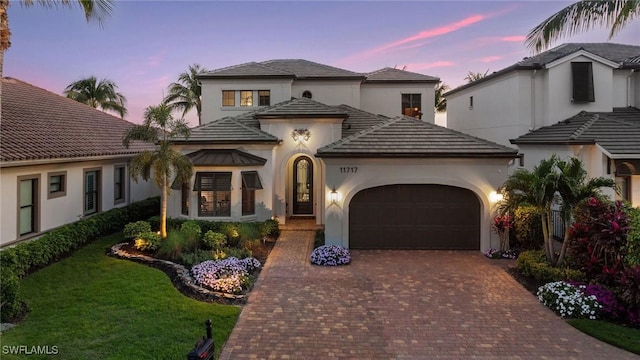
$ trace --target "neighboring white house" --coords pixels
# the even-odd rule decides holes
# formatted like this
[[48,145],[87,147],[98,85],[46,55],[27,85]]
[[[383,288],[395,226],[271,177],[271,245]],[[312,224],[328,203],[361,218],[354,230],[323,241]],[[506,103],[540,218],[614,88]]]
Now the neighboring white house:
[[138,183],[131,181],[128,172],[128,161],[137,153],[150,147],[146,144],[134,143],[128,150],[122,146],[122,136],[133,124],[80,103],[12,78],[3,78],[0,130],[0,178],[1,214],[0,247],[38,236],[48,230],[76,221],[80,218],[159,194],[155,183],[142,181]]
[[168,205],[169,216],[226,221],[250,221],[274,218],[283,223],[295,217],[311,218],[325,226],[326,242],[352,248],[487,249],[492,246],[490,224],[493,204],[490,196],[506,179],[508,166],[517,156],[516,150],[435,125],[433,114],[434,88],[436,78],[395,69],[387,69],[364,75],[303,60],[274,60],[261,63],[250,63],[214,71],[202,77],[202,125],[193,129],[190,138],[175,139],[174,147],[187,155],[195,165],[193,178],[187,184],[176,184]]
[[615,108],[640,107],[640,46],[609,43],[567,43],[528,58],[476,81],[459,87],[444,94],[447,100],[447,127],[502,144],[508,145],[510,140],[544,126],[552,125],[575,115],[581,111],[598,112],[610,112]]
[[631,202],[633,206],[640,206],[640,110],[636,108],[620,108],[610,112],[581,112],[575,116],[550,126],[546,126],[514,139],[512,143],[517,145],[524,154],[524,166],[530,168],[536,165],[543,159],[548,158],[550,153],[554,153],[563,158],[573,156],[582,160],[588,173],[592,176],[601,176],[615,179],[620,191],[617,195],[610,189],[604,190],[608,195],[619,200],[626,200]]
[[640,122],[640,46],[609,43],[568,43],[528,58],[479,80],[454,89],[445,94],[447,101],[447,127],[502,144],[516,143],[524,157],[524,166],[530,168],[554,152],[563,157],[573,155],[582,159],[591,177],[604,176],[616,179],[622,190],[620,197],[640,207],[640,167],[636,164],[640,158],[640,133],[638,129]]

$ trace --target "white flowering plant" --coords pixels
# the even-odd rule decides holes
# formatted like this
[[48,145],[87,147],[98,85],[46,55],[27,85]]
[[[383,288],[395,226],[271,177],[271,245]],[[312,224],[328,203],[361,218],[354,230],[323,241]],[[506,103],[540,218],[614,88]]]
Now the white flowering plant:
[[350,263],[351,259],[350,255],[349,250],[343,247],[335,245],[325,245],[318,247],[312,251],[310,258],[311,263],[316,265],[329,266],[345,265]]
[[261,266],[260,262],[254,258],[246,258],[241,260],[234,257],[230,257],[223,260],[208,260],[194,266],[191,269],[194,279],[198,284],[216,291],[233,294],[240,294],[249,288],[253,282],[253,278],[252,274]]
[[564,281],[558,281],[545,284],[538,289],[537,294],[539,301],[552,310],[564,318],[580,318],[597,319],[597,315],[602,306],[597,300],[596,295],[585,295],[583,292],[584,285],[577,285],[575,286]]

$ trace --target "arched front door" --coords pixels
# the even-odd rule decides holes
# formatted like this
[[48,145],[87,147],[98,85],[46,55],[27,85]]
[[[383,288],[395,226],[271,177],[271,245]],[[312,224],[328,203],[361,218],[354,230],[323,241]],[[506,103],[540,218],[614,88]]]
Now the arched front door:
[[293,215],[313,215],[313,164],[310,158],[306,156],[300,156],[293,162]]

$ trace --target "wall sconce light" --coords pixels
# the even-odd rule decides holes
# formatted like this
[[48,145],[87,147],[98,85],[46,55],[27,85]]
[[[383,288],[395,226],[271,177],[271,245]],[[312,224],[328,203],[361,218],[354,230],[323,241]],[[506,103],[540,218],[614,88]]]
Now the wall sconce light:
[[305,140],[303,141],[308,141],[311,135],[310,131],[307,129],[299,128],[301,129],[296,129],[292,131],[291,135],[295,142],[296,141],[300,141]]
[[493,192],[490,192],[489,197],[490,202],[495,203],[499,202],[503,200],[503,195],[495,191],[491,191]]
[[332,191],[330,193],[330,198],[331,204],[336,204],[338,200],[338,194],[334,186],[332,189]]

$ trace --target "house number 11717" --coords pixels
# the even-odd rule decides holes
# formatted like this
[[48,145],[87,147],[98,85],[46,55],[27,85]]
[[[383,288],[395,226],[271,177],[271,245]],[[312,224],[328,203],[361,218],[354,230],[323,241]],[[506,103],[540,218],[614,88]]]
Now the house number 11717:
[[340,172],[343,173],[357,173],[358,169],[358,167],[340,167]]

